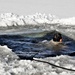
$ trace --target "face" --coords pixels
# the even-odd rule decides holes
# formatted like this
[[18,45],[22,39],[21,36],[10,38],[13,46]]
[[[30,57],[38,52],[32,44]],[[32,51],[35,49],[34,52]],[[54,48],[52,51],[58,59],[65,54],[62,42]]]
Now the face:
[[62,39],[60,39],[60,42],[62,42]]

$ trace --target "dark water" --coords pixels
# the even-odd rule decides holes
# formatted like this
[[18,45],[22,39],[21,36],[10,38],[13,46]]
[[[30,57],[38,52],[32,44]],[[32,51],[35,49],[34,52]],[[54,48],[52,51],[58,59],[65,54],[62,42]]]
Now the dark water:
[[63,41],[69,48],[65,50],[62,50],[58,53],[54,52],[43,45],[41,43],[42,41],[47,40],[48,41],[52,39],[53,35],[56,31],[51,31],[53,32],[44,32],[36,33],[28,34],[14,35],[0,35],[0,45],[6,45],[10,48],[11,48],[13,52],[14,52],[21,58],[28,59],[29,58],[38,57],[42,58],[47,57],[59,55],[66,55],[75,56],[75,41],[72,39],[67,37],[62,34],[63,40]]

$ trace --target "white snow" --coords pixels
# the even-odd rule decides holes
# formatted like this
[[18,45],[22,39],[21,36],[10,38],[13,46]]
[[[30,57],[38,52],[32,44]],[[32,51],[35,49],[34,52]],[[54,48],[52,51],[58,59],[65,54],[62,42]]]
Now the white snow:
[[3,62],[3,60],[8,62],[9,61],[13,60],[18,59],[18,57],[13,51],[12,53],[12,49],[9,49],[6,45],[4,46],[0,46],[0,60],[2,60]]
[[[13,75],[11,74],[16,75],[64,75],[62,74],[67,75],[75,75],[75,72],[74,71],[70,71],[56,67],[53,67],[53,66],[46,63],[35,61],[36,60],[46,61],[54,64],[59,66],[71,69],[74,69],[75,71],[75,57],[72,57],[64,55],[54,57],[42,58],[44,59],[40,58],[41,59],[33,58],[36,59],[32,61],[30,60],[18,60],[18,58],[15,53],[13,53],[11,49],[10,49],[6,46],[0,46],[0,75]],[[6,60],[7,59],[9,60]]]
[[60,19],[59,22],[60,24],[67,25],[75,25],[75,17],[72,17],[72,18]]
[[33,14],[35,15],[22,16],[17,15],[12,13],[3,13],[5,14],[1,14],[0,17],[0,26],[5,26],[3,27],[12,26],[17,26],[21,25],[21,26],[34,24],[34,25],[47,23],[48,24],[52,22],[53,20],[53,19],[57,18],[53,15],[49,14],[49,15],[39,13]]
[[[18,60],[18,57],[14,54],[16,53],[13,53],[11,49],[10,49],[6,46],[0,46],[0,75],[13,75],[11,74],[16,75],[64,75],[62,74],[67,75],[75,75],[75,72],[74,71],[70,71],[56,67],[53,67],[53,66],[46,63],[40,62],[33,60],[34,61],[28,60]],[[51,57],[45,58],[44,59],[40,58],[41,59],[33,58],[37,60],[46,61],[52,63],[59,66],[71,69],[74,69],[75,71],[75,58],[73,57],[68,56],[64,55],[60,55],[62,56]],[[10,60],[6,60],[6,58],[8,59]],[[9,58],[8,56],[9,54]]]
[[5,14],[0,14],[0,24],[1,28],[3,25],[3,27],[12,26],[20,26],[29,25],[33,25],[46,24],[56,24],[54,23],[58,24],[63,25],[61,24],[66,25],[75,25],[75,17],[70,18],[66,18],[60,19],[58,18],[54,15],[49,14],[49,15],[39,13],[33,14],[35,15],[21,16],[11,13],[3,13]]

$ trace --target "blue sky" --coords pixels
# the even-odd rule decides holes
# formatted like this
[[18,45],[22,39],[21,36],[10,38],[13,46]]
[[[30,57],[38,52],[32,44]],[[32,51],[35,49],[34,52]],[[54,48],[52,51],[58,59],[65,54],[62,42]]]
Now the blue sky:
[[75,17],[75,0],[0,0],[0,13],[12,13],[10,12],[20,15],[28,15],[35,14],[37,12],[43,13],[56,15],[57,17],[62,18]]

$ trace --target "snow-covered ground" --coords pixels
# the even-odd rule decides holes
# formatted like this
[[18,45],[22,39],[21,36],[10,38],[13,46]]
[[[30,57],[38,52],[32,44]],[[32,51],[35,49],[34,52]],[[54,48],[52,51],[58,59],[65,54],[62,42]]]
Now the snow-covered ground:
[[[75,71],[71,71],[63,69],[56,67],[53,66],[46,63],[40,62],[34,60],[30,61],[32,60],[18,60],[18,57],[13,53],[11,49],[10,49],[6,46],[0,46],[0,75],[75,75]],[[60,56],[52,57],[41,59],[42,58],[38,59],[39,60],[49,62],[54,64],[58,66],[65,67],[66,68],[75,70],[75,57],[72,57],[64,55],[65,56],[62,55]],[[34,59],[38,60],[36,58]]]
[[50,15],[50,13],[47,17],[46,14],[37,13],[33,15],[24,16],[20,16],[12,13],[3,13],[5,14],[1,14],[0,17],[0,26],[6,27],[9,26],[18,26],[22,25],[20,26],[29,25],[33,24],[32,25],[34,24],[35,25],[39,24],[48,23],[48,24],[52,22],[51,21],[55,18],[57,18],[53,15]]
[[[53,15],[49,14],[49,15],[39,13],[33,14],[35,15],[21,16],[11,13],[4,13],[6,14],[1,14],[0,17],[0,35],[5,34],[15,34],[36,32],[43,30],[41,31],[49,30],[47,31],[56,30],[71,38],[75,40],[75,17],[71,18],[64,19],[60,19],[56,17]],[[6,46],[0,46],[0,75],[75,75],[75,71],[69,71],[67,70],[56,67],[53,66],[46,63],[40,62],[33,60],[34,61],[28,60],[18,60],[18,56],[14,53],[13,54],[12,49],[10,49]],[[59,66],[71,69],[74,69],[75,70],[75,57],[71,57],[66,55],[62,55],[60,56],[52,57],[41,59],[37,59],[40,60],[47,61]],[[27,30],[26,26],[29,26]],[[20,28],[15,28],[16,26]],[[3,29],[7,27],[8,27],[7,29]],[[18,26],[23,26],[23,28],[21,27]]]
[[24,16],[20,16],[12,13],[3,13],[5,14],[0,14],[0,27],[4,26],[2,27],[13,26],[21,26],[19,25],[23,26],[28,25],[33,25],[46,24],[56,24],[54,23],[58,24],[63,25],[61,24],[70,25],[75,25],[75,17],[69,18],[64,19],[66,18],[62,19],[60,19],[56,17],[56,16],[51,14],[47,15],[45,14],[37,13],[33,15]]

